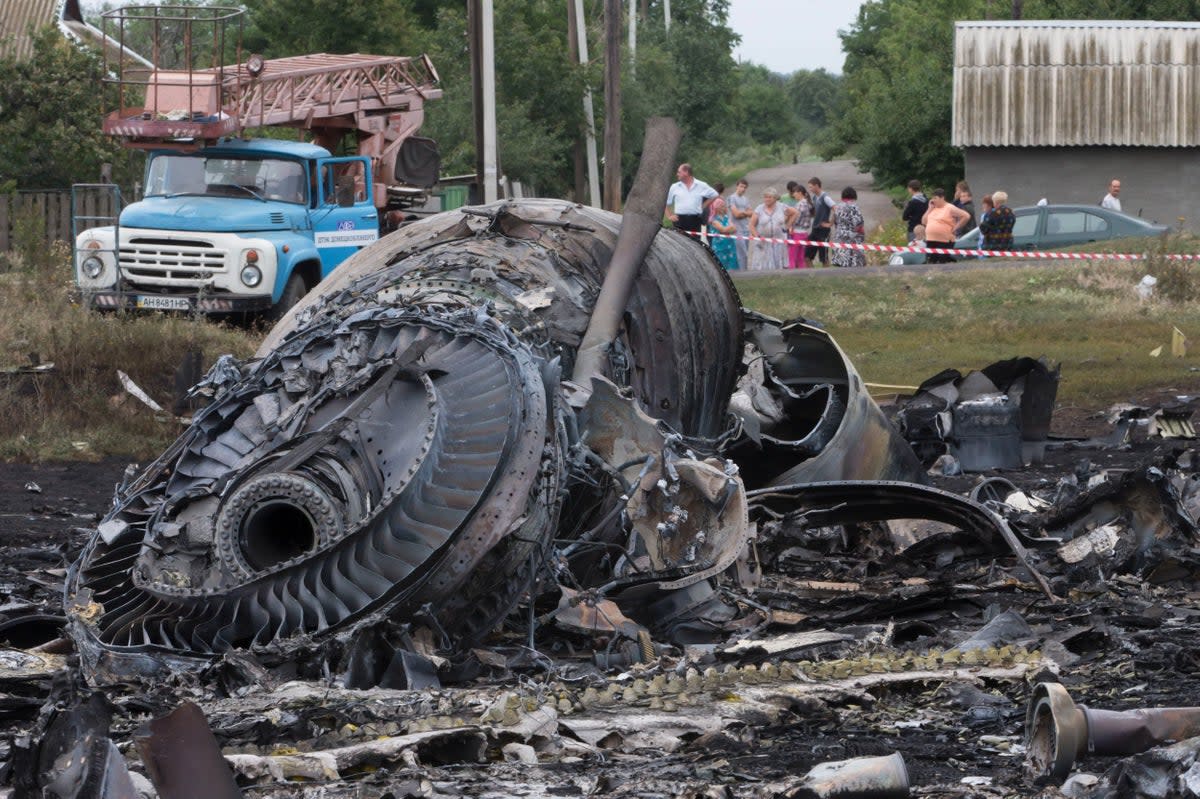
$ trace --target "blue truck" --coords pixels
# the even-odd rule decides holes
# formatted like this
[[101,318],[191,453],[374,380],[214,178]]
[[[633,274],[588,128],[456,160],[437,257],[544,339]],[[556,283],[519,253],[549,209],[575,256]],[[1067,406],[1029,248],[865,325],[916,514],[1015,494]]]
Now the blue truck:
[[[229,139],[194,152],[151,151],[147,162],[144,198],[121,211],[118,225],[86,229],[77,239],[77,285],[92,307],[211,312],[266,312],[280,316],[349,255],[379,238],[381,216],[370,195],[374,177],[367,157],[333,158],[327,149],[312,144],[261,139]],[[336,179],[355,174],[359,188],[340,189]]]
[[[437,74],[428,58],[318,54],[269,60],[253,56],[234,66],[191,70],[134,70],[119,77],[121,108],[104,118],[104,131],[147,153],[142,199],[123,208],[113,224],[87,228],[76,220],[75,279],[81,298],[93,308],[282,315],[343,260],[398,225],[410,209],[426,201],[440,169],[435,142],[415,135],[423,120],[424,102],[441,96]],[[246,130],[292,126],[310,141],[244,137]],[[354,154],[334,157],[350,136]],[[125,8],[108,12],[124,23]]]

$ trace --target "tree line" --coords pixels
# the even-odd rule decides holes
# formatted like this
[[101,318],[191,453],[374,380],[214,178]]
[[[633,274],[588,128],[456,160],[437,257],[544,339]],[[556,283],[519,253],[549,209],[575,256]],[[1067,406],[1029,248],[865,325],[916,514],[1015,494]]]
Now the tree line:
[[1195,20],[1200,18],[1200,0],[869,0],[861,6],[856,20],[841,36],[846,57],[844,68],[844,105],[827,136],[826,157],[849,149],[882,186],[900,186],[913,177],[930,184],[951,187],[963,174],[963,155],[951,143],[954,25],[956,21],[990,19],[1116,19]]
[[[954,22],[967,19],[1140,19],[1195,19],[1200,13],[1200,0],[867,0],[841,38],[846,57],[842,75],[805,68],[784,76],[754,63],[737,63],[732,53],[739,36],[728,26],[728,0],[671,0],[671,26],[666,31],[661,0],[638,0],[636,54],[623,42],[622,99],[622,169],[626,187],[636,169],[645,118],[661,114],[674,117],[684,131],[683,153],[730,151],[748,146],[780,153],[808,141],[826,159],[850,153],[885,186],[898,186],[914,176],[947,186],[962,175],[962,154],[950,145]],[[583,95],[589,87],[596,99],[596,136],[603,132],[603,1],[583,2],[590,60],[580,65],[569,56],[565,0],[495,0],[498,134],[502,172],[550,196],[571,196],[576,186],[576,149],[584,134]],[[424,133],[440,142],[444,174],[463,174],[475,170],[475,145],[465,0],[386,0],[357,4],[336,0],[246,0],[242,53],[257,52],[269,58],[319,52],[429,55],[441,75],[444,98],[428,105]],[[0,189],[53,188],[96,179],[103,163],[112,163],[114,179],[127,187],[140,178],[140,158],[100,134],[100,117],[117,106],[111,87],[103,87],[99,55],[48,29],[38,34],[32,60],[0,60]]]
[[[793,147],[819,136],[829,125],[841,101],[841,78],[822,70],[802,70],[784,76],[752,63],[738,63],[731,54],[739,38],[728,24],[728,0],[671,0],[671,30],[666,31],[661,0],[641,0],[634,9],[638,18],[635,54],[622,42],[622,171],[628,184],[636,170],[644,123],[650,115],[672,115],[684,131],[684,150],[782,145]],[[584,1],[589,61],[581,65],[569,56],[566,4],[563,0],[494,0],[498,131],[502,172],[550,196],[571,196],[576,182],[575,148],[584,135],[583,95],[590,87],[595,98],[596,136],[603,132],[603,0]],[[242,54],[253,52],[272,58],[319,52],[415,55],[427,52],[440,74],[444,97],[428,105],[423,133],[440,143],[444,174],[470,173],[476,164],[465,0],[382,0],[359,4],[333,0],[246,0]],[[102,61],[95,52],[67,41],[53,28],[38,33],[32,60],[0,59],[0,166],[0,188],[53,188],[96,179],[104,162],[114,164],[114,180],[127,186],[139,179],[140,159],[100,133],[100,118],[117,106],[112,87],[101,84]],[[138,30],[127,31],[126,43],[137,49]],[[182,52],[170,54],[175,67],[184,61]],[[192,44],[193,63],[205,44]]]

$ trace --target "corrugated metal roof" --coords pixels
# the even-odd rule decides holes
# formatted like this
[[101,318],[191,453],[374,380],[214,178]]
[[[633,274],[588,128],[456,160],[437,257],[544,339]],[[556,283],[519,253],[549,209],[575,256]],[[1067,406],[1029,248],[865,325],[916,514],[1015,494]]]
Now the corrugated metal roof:
[[0,57],[15,57],[21,60],[25,60],[33,56],[33,45],[29,35],[30,26],[35,30],[56,23],[58,18],[58,10],[61,0],[0,0]]
[[1028,21],[1024,22],[961,22],[956,25],[952,141],[955,146],[1200,146],[1200,23],[1180,22],[1118,21]]

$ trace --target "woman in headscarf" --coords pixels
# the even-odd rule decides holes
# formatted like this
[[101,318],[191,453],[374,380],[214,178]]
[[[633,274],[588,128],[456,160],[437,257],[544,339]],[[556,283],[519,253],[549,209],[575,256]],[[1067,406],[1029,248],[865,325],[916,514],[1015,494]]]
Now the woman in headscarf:
[[780,195],[777,189],[771,187],[764,190],[762,203],[756,207],[750,221],[751,237],[765,239],[754,242],[755,248],[751,263],[751,271],[786,269],[788,261],[786,238],[788,226],[796,211],[783,205],[779,200]]

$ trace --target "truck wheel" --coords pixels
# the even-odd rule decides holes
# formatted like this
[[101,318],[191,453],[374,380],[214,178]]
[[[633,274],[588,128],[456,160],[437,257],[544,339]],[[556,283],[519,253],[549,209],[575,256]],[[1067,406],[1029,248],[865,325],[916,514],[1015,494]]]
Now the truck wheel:
[[302,275],[295,271],[288,279],[279,302],[271,309],[269,316],[272,321],[278,321],[308,293],[308,287]]

